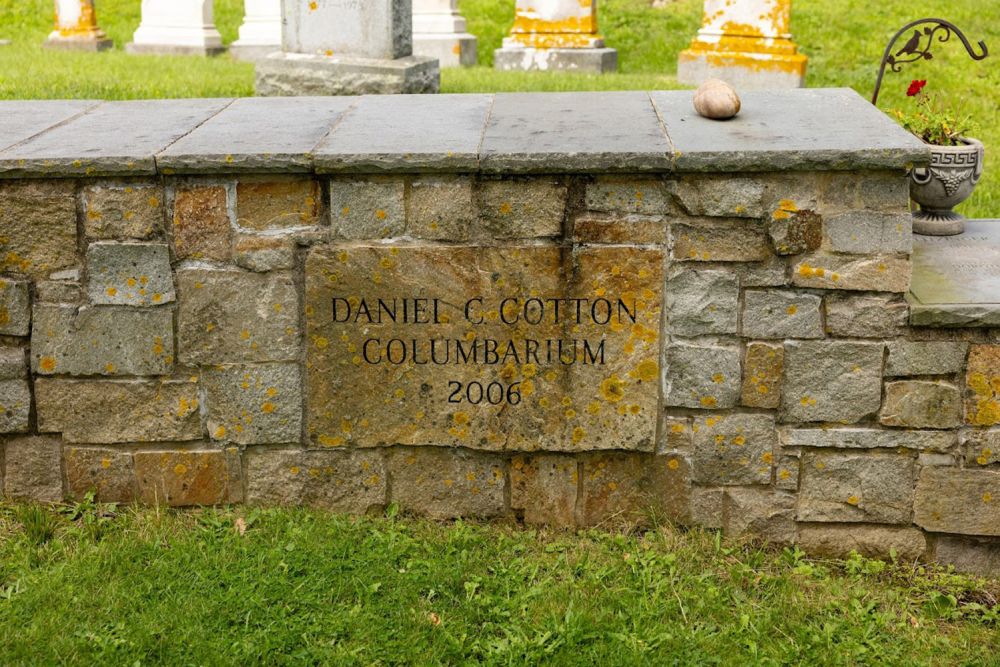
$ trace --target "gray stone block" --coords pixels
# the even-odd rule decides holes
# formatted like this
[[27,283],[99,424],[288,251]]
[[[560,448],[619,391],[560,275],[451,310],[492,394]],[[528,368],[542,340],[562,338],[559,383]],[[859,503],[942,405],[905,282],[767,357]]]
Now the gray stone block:
[[881,405],[883,344],[830,341],[791,341],[785,345],[785,376],[781,406],[782,420],[786,422],[835,422],[851,424],[877,412]]
[[675,209],[670,189],[665,181],[658,179],[639,179],[624,177],[599,176],[595,182],[586,184],[585,195],[585,206],[587,210],[604,213],[666,216],[672,214]]
[[244,445],[297,443],[301,440],[302,417],[302,389],[299,368],[294,364],[265,364],[214,367],[205,371],[203,377],[206,398],[207,424],[209,435],[214,440]]
[[341,450],[331,451],[269,450],[250,449],[246,455],[247,502],[254,504],[307,505],[332,511],[360,514],[383,507],[386,503],[388,478],[381,450]]
[[906,303],[900,296],[851,294],[839,292],[833,292],[825,297],[826,321],[827,332],[833,336],[865,338],[890,338],[902,334],[907,324],[908,309]]
[[671,272],[666,283],[665,296],[668,327],[672,334],[684,336],[695,336],[715,334],[737,334],[739,285],[737,276],[727,271],[684,268]]
[[944,341],[940,342],[926,342],[897,340],[888,342],[889,355],[885,373],[888,377],[923,375],[940,375],[958,373],[963,370],[969,347],[968,343]]
[[382,60],[352,57],[331,58],[327,56],[280,52],[272,54],[256,63],[255,89],[258,96],[266,97],[289,96],[326,96],[371,94],[375,95],[396,94],[437,93],[440,85],[438,61],[420,56],[410,56],[389,60]]
[[927,467],[921,471],[915,490],[914,523],[927,531],[967,535],[1000,536],[1000,472],[983,470],[962,470],[953,468]]
[[9,380],[26,378],[28,374],[28,369],[26,353],[25,349],[17,347],[0,347],[0,380]]
[[813,557],[848,558],[853,551],[869,558],[886,558],[892,555],[901,561],[916,561],[927,553],[927,539],[921,530],[910,527],[902,527],[871,525],[801,524],[798,528],[797,544]]
[[49,129],[67,121],[97,106],[101,102],[86,100],[67,100],[53,101],[31,100],[0,100],[0,116],[4,121],[0,128],[0,152],[10,147],[25,141]]
[[958,433],[945,431],[889,430],[870,428],[797,428],[786,431],[783,438],[783,446],[794,448],[869,449],[887,449],[891,450],[908,449],[933,452],[947,452],[954,449],[958,441]]
[[568,198],[568,186],[559,179],[532,178],[524,180],[489,180],[480,182],[477,191],[477,196],[480,224],[490,238],[501,239],[548,237],[558,236],[562,233]]
[[26,281],[19,281],[0,277],[0,335],[19,336],[27,336],[30,330],[31,311],[30,296],[30,283]]
[[826,247],[833,252],[860,254],[897,253],[908,254],[912,252],[912,216],[909,212],[893,213],[881,213],[869,211],[854,211],[824,218],[823,225]]
[[343,1],[308,3],[297,0],[282,0],[283,34],[284,47],[287,51],[307,54],[322,53],[355,55],[376,59],[390,59],[408,56],[412,53],[412,35],[413,29],[412,0],[367,0],[363,2]]
[[168,247],[164,244],[97,242],[88,246],[86,258],[88,281],[88,297],[91,303],[101,305],[155,306],[172,302],[176,299]]
[[30,436],[8,440],[5,446],[5,467],[6,471],[4,489],[7,496],[14,499],[48,503],[61,502],[64,498],[62,479],[62,442],[57,438],[38,436]]
[[744,294],[744,301],[742,321],[742,335],[749,338],[764,339],[780,339],[793,338],[804,339],[823,338],[824,334],[820,310],[822,303],[821,297],[806,293],[783,290],[747,290]]
[[475,517],[488,518],[502,515],[505,511],[506,466],[504,460],[497,455],[443,447],[419,447],[415,448],[394,448],[387,453],[387,468],[391,479],[389,500],[400,505],[404,510],[437,519],[461,517]]
[[500,71],[568,71],[595,74],[617,71],[618,54],[616,50],[611,48],[545,48],[503,47],[494,51],[494,68]]
[[24,379],[6,379],[0,381],[0,434],[19,433],[24,433],[28,431],[30,426],[31,392],[28,382]]
[[684,345],[669,345],[665,352],[664,387],[664,404],[670,406],[709,409],[729,408],[735,406],[739,400],[741,388],[741,361],[739,348]]
[[125,185],[91,185],[83,188],[82,195],[84,214],[84,232],[88,239],[133,239],[144,240],[161,233],[163,228],[165,194],[162,186],[150,183],[132,183]]
[[906,381],[888,382],[885,385],[885,398],[878,418],[882,425],[912,428],[933,428],[946,429],[959,427],[962,423],[962,396],[959,388],[949,383],[911,380]]
[[773,450],[778,441],[773,416],[744,414],[713,414],[709,416],[695,418],[693,433],[694,454],[692,458],[694,482],[707,485],[770,485],[774,459]]
[[407,231],[409,236],[421,239],[463,241],[469,238],[471,227],[476,217],[471,178],[464,176],[419,177],[411,183],[407,222]]
[[867,452],[861,453],[809,451],[803,454],[796,519],[800,521],[854,523],[909,524],[911,520],[917,464],[914,456],[903,454]]
[[760,487],[739,488],[726,488],[723,505],[722,521],[724,534],[728,537],[755,536],[775,545],[790,544],[796,539],[795,507],[795,495],[784,491]]
[[361,179],[349,178],[335,178],[330,181],[330,207],[332,222],[332,235],[336,238],[367,240],[402,236],[406,227],[405,194],[405,183],[400,177],[375,177]]

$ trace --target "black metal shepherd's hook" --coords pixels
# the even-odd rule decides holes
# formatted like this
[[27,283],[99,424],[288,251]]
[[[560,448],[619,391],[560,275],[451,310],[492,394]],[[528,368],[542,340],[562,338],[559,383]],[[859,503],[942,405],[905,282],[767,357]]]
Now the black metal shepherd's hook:
[[[988,56],[987,44],[981,40],[977,43],[982,52],[977,54],[972,45],[961,30],[948,21],[936,18],[924,18],[910,23],[899,30],[889,43],[883,56],[872,100],[873,105],[877,103],[887,65],[894,72],[901,72],[901,65],[922,60],[932,60],[931,48],[937,35],[938,42],[948,42],[953,32],[958,36],[971,58],[975,60],[982,60]],[[914,29],[913,34],[907,43],[899,50],[893,53],[897,40],[911,29]],[[920,30],[914,28],[925,23],[929,25]],[[926,46],[922,44],[926,38]]]

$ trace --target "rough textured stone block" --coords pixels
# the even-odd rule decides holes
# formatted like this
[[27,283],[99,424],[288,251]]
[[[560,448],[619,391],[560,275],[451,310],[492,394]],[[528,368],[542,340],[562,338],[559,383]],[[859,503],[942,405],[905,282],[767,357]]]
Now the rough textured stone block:
[[104,444],[185,441],[200,439],[201,433],[199,410],[198,383],[188,381],[92,380],[69,380],[40,378],[35,381],[35,394],[40,432],[61,432],[67,442]]
[[427,177],[414,180],[410,189],[407,223],[408,234],[416,238],[439,240],[462,241],[469,238],[471,226],[475,218],[475,207],[473,199],[471,178],[465,176],[449,177]]
[[880,344],[831,341],[793,341],[785,344],[785,374],[781,405],[783,422],[827,422],[854,423],[878,411],[881,405],[882,363],[884,346]]
[[753,263],[738,263],[730,264],[726,268],[738,277],[741,287],[745,288],[760,287],[777,287],[789,285],[788,268],[784,262],[776,258],[772,258],[768,261]]
[[228,209],[228,201],[226,189],[222,186],[197,186],[195,187],[178,187],[175,197],[174,206],[173,228],[172,232],[175,252],[178,259],[198,259],[220,261],[229,261],[232,232]]
[[784,369],[784,349],[782,345],[757,342],[749,342],[746,347],[743,366],[743,379],[740,403],[748,407],[771,409],[780,406],[781,394],[781,385]]
[[554,454],[539,454],[535,455],[519,455],[512,458],[510,465],[511,497],[511,508],[522,516],[525,523],[533,525],[550,525],[568,527],[576,525],[575,509],[577,504],[579,476],[577,459],[574,455]]
[[625,177],[599,176],[594,183],[587,183],[585,194],[585,206],[590,211],[625,214],[632,213],[656,216],[664,216],[672,214],[674,210],[673,202],[666,182],[658,179],[637,179]]
[[923,342],[899,340],[888,342],[889,355],[885,373],[889,377],[920,375],[940,375],[958,373],[964,368],[969,347],[967,343],[946,341],[940,342]]
[[912,271],[912,266],[908,258],[882,256],[878,257],[865,256],[857,257],[819,254],[808,256],[793,267],[793,284],[797,286],[818,289],[831,289],[855,291],[875,291],[905,293],[909,288]]
[[921,451],[946,452],[950,450],[957,444],[958,434],[953,432],[908,430],[904,431],[867,428],[808,428],[806,429],[790,429],[785,432],[784,443],[786,447],[828,448],[845,449],[909,449]]
[[84,187],[82,193],[84,213],[84,231],[87,238],[115,240],[133,239],[144,240],[158,234],[163,227],[165,197],[162,185],[145,183],[121,185],[92,185]]
[[262,230],[291,228],[317,225],[319,221],[319,209],[321,197],[319,183],[311,179],[284,179],[266,181],[242,180],[238,183],[236,191],[236,209],[237,225],[245,229]]
[[558,236],[562,233],[568,194],[568,188],[564,181],[554,179],[532,178],[512,180],[488,180],[480,183],[478,189],[478,203],[480,223],[487,236],[497,239],[508,239]]
[[780,208],[773,212],[768,222],[768,234],[772,247],[777,254],[784,256],[795,255],[818,250],[822,244],[823,217],[812,210],[798,210],[790,203],[785,203],[791,210]]
[[688,214],[721,217],[761,218],[770,213],[765,199],[767,190],[765,183],[759,179],[735,177],[727,175],[686,175],[675,185],[674,192],[680,204]]
[[942,429],[958,427],[962,422],[962,398],[958,388],[950,384],[939,382],[919,381],[886,382],[885,389],[885,399],[878,419],[883,425],[913,428],[938,428]]
[[133,454],[140,499],[144,504],[178,506],[201,506],[242,501],[239,459],[235,449],[230,451],[144,451]]
[[977,540],[939,535],[934,538],[934,560],[943,565],[953,565],[957,571],[977,574],[982,576],[997,577],[1000,573],[1000,541],[994,540]]
[[502,515],[505,510],[506,462],[499,456],[451,448],[420,447],[394,449],[387,453],[387,465],[390,476],[390,501],[400,505],[405,510],[437,519],[461,517],[477,517],[486,518]]
[[37,279],[47,277],[50,273],[75,266],[77,259],[75,182],[68,180],[10,181],[0,182],[0,272],[24,275]]
[[800,521],[829,522],[857,522],[899,524],[910,524],[917,463],[912,455],[875,452],[854,453],[821,451],[803,453],[796,519]]
[[894,213],[880,213],[869,211],[854,211],[825,218],[823,225],[827,249],[834,252],[856,254],[888,254],[897,253],[908,254],[912,252],[912,217],[907,210]]
[[244,236],[237,237],[234,247],[234,260],[237,265],[248,270],[258,272],[265,272],[294,269],[296,261],[296,246],[292,239],[260,236]]
[[656,451],[661,454],[665,453],[690,452],[692,448],[692,425],[690,417],[682,416],[664,416],[660,429],[661,439]]
[[713,485],[735,485],[770,484],[777,436],[773,417],[766,415],[736,414],[715,414],[708,416],[695,418],[693,430],[694,455],[693,459],[694,479],[698,484]]
[[173,311],[168,309],[134,309],[122,307],[85,307],[78,309],[74,305],[40,304],[35,307],[31,344],[33,372],[42,375],[164,375],[171,372],[174,362]]
[[1000,345],[973,345],[970,350],[967,367],[965,413],[967,423],[977,426],[987,426],[1000,425]]
[[179,359],[186,363],[221,364],[295,360],[299,355],[298,295],[291,274],[263,274],[224,270],[182,269],[177,272]]
[[62,456],[62,444],[58,438],[39,436],[11,438],[5,445],[5,476],[4,491],[11,499],[44,502],[61,502],[64,498],[61,464]]
[[82,300],[83,290],[78,282],[49,280],[36,283],[36,302],[45,303],[79,304]]
[[330,181],[330,191],[332,231],[334,237],[349,239],[377,239],[401,236],[406,228],[405,199],[405,182],[400,178],[381,177],[368,179],[356,179],[338,178]]
[[766,488],[746,488],[734,487],[725,489],[722,518],[723,530],[727,537],[754,535],[773,544],[791,544],[796,539],[795,506],[795,494]]
[[95,501],[105,503],[131,503],[137,499],[137,486],[132,454],[114,449],[67,447],[64,452],[68,495],[75,499],[83,499],[88,492],[95,491]]
[[966,464],[971,467],[984,466],[1000,463],[1000,429],[978,430],[966,431],[963,435],[963,447]]
[[705,487],[693,486],[691,490],[691,522],[695,525],[706,529],[721,530],[723,526],[723,508],[725,492],[724,487]]
[[860,177],[856,174],[851,174],[850,179],[854,180],[859,196],[859,206],[864,209],[897,212],[909,212],[910,198],[909,180],[903,171],[880,173],[863,173]]
[[580,495],[578,503],[578,523],[582,526],[606,525],[618,522],[650,524],[668,520],[686,524],[690,517],[691,477],[691,466],[684,456],[673,454],[658,455],[631,453],[593,453],[582,456]]
[[821,312],[822,299],[815,295],[783,290],[747,290],[744,295],[744,301],[742,323],[742,332],[745,337],[768,339],[798,338],[803,339],[824,338]]
[[740,351],[736,348],[707,346],[669,345],[665,352],[664,387],[664,404],[671,406],[710,409],[726,408],[735,406],[740,396],[741,384]]
[[813,557],[846,558],[854,551],[869,558],[886,558],[893,554],[901,561],[914,561],[920,559],[927,552],[927,541],[923,531],[910,527],[898,527],[881,525],[833,524],[799,524],[797,544]]
[[88,247],[86,257],[88,284],[88,297],[93,304],[103,305],[155,306],[175,301],[175,294],[168,247],[163,244],[97,242]]
[[672,334],[684,336],[696,336],[712,334],[737,334],[739,285],[737,276],[726,271],[685,269],[671,272],[667,282],[665,292],[668,327]]
[[26,378],[28,369],[26,359],[25,349],[14,347],[0,347],[0,380],[13,380]]
[[900,297],[883,295],[856,295],[834,292],[825,297],[826,319],[826,326],[828,333],[834,336],[868,338],[886,338],[900,335],[907,325],[908,307]]
[[17,281],[0,277],[0,335],[19,336],[27,336],[30,330],[31,311],[30,298],[30,284],[25,281]]
[[247,502],[256,504],[307,505],[339,512],[361,514],[386,506],[387,475],[381,450],[302,451],[298,450],[251,450],[246,453],[246,470]]
[[585,243],[635,244],[666,244],[668,236],[667,218],[634,214],[617,214],[587,213],[574,218],[572,225],[572,237],[575,241]]
[[921,472],[916,486],[914,508],[914,523],[929,531],[936,532],[970,535],[1000,536],[1000,472],[984,470],[965,470],[937,467],[926,467]]
[[209,368],[203,373],[206,401],[208,433],[213,440],[229,441],[243,445],[297,443],[301,439],[302,417],[302,397],[300,372],[297,364],[264,364]]
[[757,222],[740,219],[729,220],[691,219],[682,224],[672,224],[671,229],[673,244],[672,257],[678,261],[717,262],[748,262],[763,261],[773,257],[764,229]]
[[781,455],[778,458],[775,468],[775,488],[790,491],[798,491],[801,465],[801,458],[797,455]]
[[29,430],[30,423],[31,393],[29,383],[23,379],[0,379],[0,434],[9,433],[23,433]]

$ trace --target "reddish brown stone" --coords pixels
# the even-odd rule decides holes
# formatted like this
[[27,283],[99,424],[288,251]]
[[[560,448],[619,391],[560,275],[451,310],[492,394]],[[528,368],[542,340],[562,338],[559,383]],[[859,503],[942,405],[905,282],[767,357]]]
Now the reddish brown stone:
[[131,503],[137,498],[135,472],[131,454],[113,449],[94,449],[70,447],[64,452],[69,496],[76,499],[82,499],[88,492],[94,491],[97,502],[114,503]]
[[177,259],[201,259],[225,261],[230,257],[231,228],[228,214],[226,189],[221,186],[199,186],[177,189],[174,206],[173,237]]
[[318,183],[310,179],[290,179],[264,182],[240,182],[237,187],[237,223],[240,227],[258,230],[274,229],[317,225],[319,220],[319,204],[321,197]]
[[978,426],[990,426],[1000,424],[1000,345],[973,345],[970,351],[966,379],[966,423]]
[[514,456],[510,467],[511,486],[511,509],[522,512],[525,523],[564,526],[575,526],[575,511],[579,475],[577,459],[572,455],[549,454]]
[[741,396],[741,404],[748,407],[771,409],[779,407],[781,396],[780,392],[784,361],[784,346],[757,342],[752,342],[747,344],[743,368],[743,380]]
[[238,459],[233,451],[176,451],[138,452],[134,456],[140,499],[146,504],[162,504],[174,506],[213,505],[232,502],[237,502],[241,499]]
[[680,455],[669,454],[657,456],[637,453],[600,453],[583,455],[578,518],[580,525],[589,526],[619,522],[651,524],[665,519],[685,524],[689,519],[691,502],[691,475],[689,462]]

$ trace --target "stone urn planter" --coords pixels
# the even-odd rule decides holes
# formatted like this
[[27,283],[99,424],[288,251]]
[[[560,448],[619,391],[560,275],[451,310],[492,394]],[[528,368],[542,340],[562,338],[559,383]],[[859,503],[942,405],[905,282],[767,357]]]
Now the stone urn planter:
[[983,143],[975,139],[963,138],[964,146],[947,146],[931,145],[932,157],[930,166],[911,170],[910,191],[911,197],[921,208],[914,213],[913,231],[918,234],[940,236],[956,235],[963,232],[965,217],[951,210],[970,196],[982,175],[984,155]]

